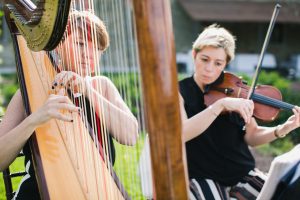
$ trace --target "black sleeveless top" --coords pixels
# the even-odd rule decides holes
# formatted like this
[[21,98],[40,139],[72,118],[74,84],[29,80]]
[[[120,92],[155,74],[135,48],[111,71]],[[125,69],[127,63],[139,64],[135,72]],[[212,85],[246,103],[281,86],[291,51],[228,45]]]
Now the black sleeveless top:
[[[25,200],[29,199],[34,200],[38,200],[40,199],[38,187],[36,178],[35,176],[32,158],[29,146],[29,142],[27,142],[24,147],[23,149],[23,153],[25,157],[25,166],[28,166],[27,175],[25,176],[29,177],[25,180],[23,180],[19,188],[19,191],[15,198],[18,200]],[[90,133],[94,132],[99,133],[99,131],[101,135],[100,119],[94,111],[92,105],[91,107],[89,101],[86,97],[83,101],[83,97],[75,98],[74,97],[70,99],[74,99],[74,103],[76,104],[76,101],[83,102],[85,103],[80,103],[81,107],[83,106],[87,109],[82,109],[87,119],[88,123],[86,123],[88,127]],[[115,161],[115,148],[113,142],[113,140],[111,134],[108,134],[107,138],[108,150],[109,158],[112,164],[113,165]],[[97,122],[93,130],[91,130],[90,125],[91,123],[92,125],[92,119]],[[102,145],[104,142],[100,140],[103,137],[99,137],[99,141]],[[100,154],[102,153],[104,152],[100,152]]]
[[[255,162],[253,157],[249,150],[248,146],[244,140],[245,131],[243,131],[243,123],[241,123],[241,119],[237,113],[220,114],[209,127],[201,134],[186,143],[187,158],[189,177],[198,180],[205,178],[214,180],[226,186],[230,186],[235,184],[251,170],[255,167]],[[204,95],[196,83],[193,77],[189,77],[179,82],[180,92],[184,100],[184,106],[188,119],[197,114],[205,109],[204,100]]]

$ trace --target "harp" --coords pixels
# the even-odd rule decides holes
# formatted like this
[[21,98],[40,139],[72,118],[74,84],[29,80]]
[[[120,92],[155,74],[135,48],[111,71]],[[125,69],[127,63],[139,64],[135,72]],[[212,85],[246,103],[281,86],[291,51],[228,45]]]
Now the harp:
[[[122,2],[132,7],[138,41],[141,70],[142,87],[145,111],[146,125],[150,138],[154,192],[154,199],[187,199],[187,187],[184,167],[183,144],[181,138],[181,124],[179,109],[175,58],[169,1],[163,0],[147,0],[143,1],[135,0]],[[40,192],[42,199],[122,199],[127,198],[122,188],[114,179],[114,175],[109,167],[102,159],[82,121],[79,116],[74,116],[78,130],[68,124],[63,124],[53,120],[37,129],[31,140],[31,150],[34,156],[35,166],[35,171],[37,178]],[[5,15],[11,31],[16,52],[16,61],[18,65],[18,75],[24,103],[28,113],[33,112],[39,108],[47,98],[48,94],[43,88],[49,87],[49,81],[43,79],[44,75],[37,66],[41,68],[53,69],[53,61],[46,54],[41,56],[37,61],[30,59],[37,52],[50,51],[58,45],[65,31],[70,5],[82,5],[92,9],[92,1],[48,0],[37,0],[33,2],[29,0],[14,1],[10,0],[5,0]],[[83,145],[91,147],[86,152],[78,152],[74,156],[68,148],[66,139],[79,148]],[[86,144],[80,144],[80,137],[88,138]],[[86,158],[83,162],[77,162],[73,157]],[[46,141],[53,141],[55,148],[50,148]],[[72,137],[64,132],[68,132],[72,131]],[[48,75],[53,78],[53,72]]]

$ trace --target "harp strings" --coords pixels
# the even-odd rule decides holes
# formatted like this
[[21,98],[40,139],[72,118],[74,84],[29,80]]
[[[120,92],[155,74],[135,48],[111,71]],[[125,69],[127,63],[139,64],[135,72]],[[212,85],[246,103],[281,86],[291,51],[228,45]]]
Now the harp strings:
[[[143,134],[145,134],[145,129],[143,105],[141,88],[140,71],[138,59],[138,54],[137,41],[134,24],[133,6],[130,0],[100,0],[95,3],[95,13],[105,22],[111,39],[110,46],[101,59],[101,66],[102,72],[113,80],[117,80],[119,91],[127,104],[132,111],[135,109],[135,116],[138,118],[140,138],[143,138]],[[130,191],[130,194],[133,199],[140,198],[140,175],[138,172],[138,164],[140,157],[140,152],[143,147],[143,142],[139,142],[133,147],[127,147],[122,146],[118,151],[117,158],[123,157],[130,163],[135,163],[130,165],[118,167],[118,158],[115,165],[118,174],[122,182],[127,182],[127,185]],[[146,175],[149,182],[153,178]],[[150,159],[150,157],[144,157],[144,159]],[[133,191],[132,188],[139,188]],[[127,125],[121,124],[123,126]]]
[[[91,77],[94,73],[88,66],[95,65],[95,70],[100,72],[99,59],[100,56],[98,52],[98,45],[98,41],[95,24],[88,18],[81,17],[79,21],[71,16],[70,19],[70,25],[72,32],[75,36],[72,40],[72,44],[78,44],[75,49],[75,58],[76,62],[75,67],[76,71],[82,74],[87,74],[86,78]],[[108,135],[106,124],[106,120],[104,116],[103,102],[102,99],[92,97],[95,95],[93,89],[87,91],[87,96],[91,97],[88,105],[86,98],[80,98],[79,103],[84,110],[85,116],[85,120],[90,122],[91,130],[92,132],[90,133],[97,148],[98,153],[100,153],[105,162],[108,167],[110,162],[109,156]],[[102,180],[102,182],[106,187],[106,192],[105,196],[109,196],[113,193],[112,188],[110,184],[105,183],[105,177],[101,177],[101,173],[99,171],[104,166],[100,166],[96,161],[94,164],[94,169],[85,169],[88,170],[95,170],[94,174],[100,178],[96,180]],[[80,0],[79,6],[79,10],[88,10],[89,12],[93,12],[90,0],[88,3],[89,7],[87,8],[87,3]],[[102,85],[100,81],[96,81],[96,85],[93,81],[91,84],[95,85],[98,91],[102,96]],[[83,62],[86,68],[84,69],[81,68]],[[92,44],[91,46],[87,46],[91,40]],[[100,119],[101,126],[97,120]],[[87,159],[95,159],[89,157],[89,154]],[[82,27],[80,32],[78,27]],[[81,88],[81,91],[85,90],[85,88]],[[100,108],[98,113],[96,108]],[[94,59],[91,59],[90,56],[93,56]],[[111,169],[109,166],[108,168],[109,172]],[[90,120],[88,120],[88,113]],[[85,147],[90,148],[89,145]],[[90,52],[92,48],[92,54]],[[92,155],[96,155],[96,152]],[[97,195],[100,195],[99,191]]]
[[[95,112],[90,112],[90,121],[92,128],[94,131],[92,135],[94,141],[96,141],[96,145],[98,150],[101,154],[103,158],[105,163],[110,166],[111,157],[110,153],[110,149],[108,135],[108,126],[110,126],[111,120],[117,120],[115,119],[110,119],[110,111],[104,108],[104,104],[107,104],[104,99],[103,88],[107,90],[103,84],[101,80],[92,78],[91,84],[93,85],[92,90],[87,90],[88,94],[90,103],[88,108],[85,97],[80,103],[87,113],[86,109],[94,110]],[[75,52],[78,52],[76,63],[80,63],[74,66],[78,69],[76,71],[83,73],[80,67],[83,58],[87,58],[87,66],[94,65],[95,67],[95,72],[90,71],[89,72],[90,68],[85,69],[88,75],[92,75],[95,73],[101,75],[100,65],[98,61],[100,56],[96,49],[101,48],[97,46],[99,44],[95,24],[86,18],[82,18],[78,23],[78,20],[73,20],[71,16],[71,25],[72,32],[76,34],[75,41],[72,43],[79,43],[76,40],[81,33],[82,35],[84,44],[88,44],[92,40],[92,46],[83,45],[83,48],[76,49]],[[92,4],[89,0],[88,4],[88,8],[86,7],[87,3],[80,0],[79,6],[79,10],[87,10],[90,12],[94,13]],[[113,193],[112,189],[110,184],[103,183],[106,185],[108,196]],[[102,169],[96,162],[95,164],[95,174],[101,175],[97,169]],[[92,55],[95,59],[91,60],[96,63],[90,63],[89,55],[91,57],[90,48],[92,48]],[[77,26],[85,27],[79,34],[78,32]],[[95,88],[100,94],[100,97],[93,93]],[[97,118],[100,119],[101,124],[99,128],[99,123],[97,122]],[[102,141],[100,146],[98,141]],[[110,172],[111,168],[109,166],[108,169]],[[99,112],[97,112],[97,108],[99,108]],[[101,134],[99,134],[99,129],[100,129]],[[96,117],[95,113],[98,115]]]

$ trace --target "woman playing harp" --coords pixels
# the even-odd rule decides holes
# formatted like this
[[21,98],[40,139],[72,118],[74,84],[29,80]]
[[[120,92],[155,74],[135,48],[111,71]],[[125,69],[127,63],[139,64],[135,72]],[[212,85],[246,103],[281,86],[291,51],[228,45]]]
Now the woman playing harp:
[[[1,170],[5,169],[15,158],[22,148],[25,155],[26,167],[28,174],[25,176],[17,194],[17,199],[39,199],[39,196],[32,166],[32,160],[27,141],[36,128],[53,118],[67,122],[72,124],[73,120],[69,112],[77,113],[78,111],[82,116],[93,115],[89,117],[96,128],[97,134],[93,136],[101,144],[109,142],[108,148],[98,149],[104,158],[103,152],[108,155],[110,162],[114,163],[114,149],[111,136],[122,144],[131,145],[135,144],[137,137],[137,121],[127,106],[122,99],[114,84],[107,78],[103,76],[97,76],[93,77],[95,70],[95,65],[109,44],[109,38],[105,27],[102,21],[97,17],[91,13],[86,11],[75,11],[70,14],[70,20],[68,26],[68,30],[62,42],[54,53],[58,53],[54,57],[58,58],[57,67],[60,72],[54,77],[52,88],[52,93],[42,107],[28,116],[26,116],[20,91],[17,91],[8,106],[7,111],[0,125],[0,144],[3,148],[0,154],[0,164]],[[76,106],[65,96],[66,92],[70,95]],[[112,134],[107,136],[103,136],[107,131]],[[126,127],[121,125],[126,123]],[[108,137],[107,141],[103,138]]]

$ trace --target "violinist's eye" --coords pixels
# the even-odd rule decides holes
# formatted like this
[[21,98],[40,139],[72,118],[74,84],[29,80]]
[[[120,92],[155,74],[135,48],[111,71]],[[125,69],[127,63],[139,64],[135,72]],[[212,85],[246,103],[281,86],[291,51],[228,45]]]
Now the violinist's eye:
[[222,65],[223,64],[218,62],[215,64],[217,67],[221,67]]
[[206,58],[201,58],[201,61],[206,62],[209,60]]

